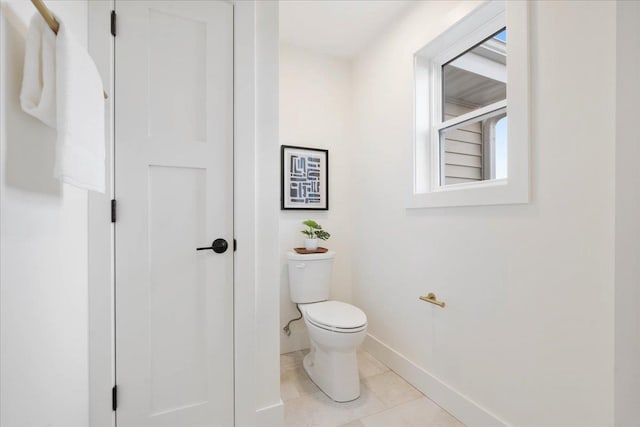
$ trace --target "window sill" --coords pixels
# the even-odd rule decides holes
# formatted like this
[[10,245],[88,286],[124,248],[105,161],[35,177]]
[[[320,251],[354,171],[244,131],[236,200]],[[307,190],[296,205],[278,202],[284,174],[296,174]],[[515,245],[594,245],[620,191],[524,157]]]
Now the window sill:
[[430,192],[424,193],[410,193],[406,205],[407,209],[435,208],[444,207],[475,206],[520,204],[529,203],[529,191],[527,183],[506,179],[489,180],[476,183],[468,183],[454,184],[443,187],[439,187]]

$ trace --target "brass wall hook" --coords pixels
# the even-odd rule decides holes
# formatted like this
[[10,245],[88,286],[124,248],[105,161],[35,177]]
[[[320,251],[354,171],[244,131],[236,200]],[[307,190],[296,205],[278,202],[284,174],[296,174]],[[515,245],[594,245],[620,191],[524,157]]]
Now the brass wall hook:
[[442,308],[444,308],[446,304],[445,303],[444,301],[438,301],[436,295],[432,292],[425,296],[420,296],[419,299],[426,302],[440,306]]

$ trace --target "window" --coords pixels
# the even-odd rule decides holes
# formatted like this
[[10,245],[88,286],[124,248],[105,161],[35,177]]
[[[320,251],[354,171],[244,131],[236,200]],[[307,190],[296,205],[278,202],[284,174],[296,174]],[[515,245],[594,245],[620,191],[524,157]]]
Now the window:
[[506,118],[507,69],[506,42],[496,37],[500,33],[506,41],[506,29],[503,28],[459,56],[441,66],[440,77],[443,88],[439,104],[441,111],[434,114],[439,119],[433,124],[437,132],[441,154],[440,185],[451,185],[496,179],[495,126],[499,118]]
[[527,27],[528,5],[510,1],[510,22],[508,22],[504,1],[491,1],[478,7],[415,54],[415,127],[413,184],[408,207],[450,206],[517,203],[528,202],[528,60]]

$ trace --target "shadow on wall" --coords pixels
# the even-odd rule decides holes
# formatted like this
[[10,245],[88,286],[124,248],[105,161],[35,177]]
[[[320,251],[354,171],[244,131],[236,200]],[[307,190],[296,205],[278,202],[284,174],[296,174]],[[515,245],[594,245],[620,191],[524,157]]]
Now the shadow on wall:
[[[329,217],[328,211],[319,211],[297,210],[281,210],[281,219],[291,220],[295,220],[299,221],[300,225],[299,226],[302,231],[303,227],[302,222],[308,219],[312,219],[316,221],[320,221],[327,220]],[[284,249],[290,249],[289,247]]]
[[[291,301],[289,287],[288,265],[286,261],[286,254],[283,258],[284,262],[282,263],[280,272],[281,276],[281,306],[282,308],[280,318],[280,330],[281,340],[286,340],[281,345],[281,352],[288,352],[309,347],[308,337],[303,319],[290,323],[290,335],[286,334],[283,328],[289,321],[299,316],[299,314],[296,309],[296,304]],[[291,249],[284,250],[285,253]]]
[[7,187],[12,187],[31,192],[60,197],[62,192],[61,182],[53,177],[53,171],[55,160],[56,131],[22,111],[19,98],[22,81],[26,28],[23,22],[11,9],[8,5],[4,5],[3,12],[7,24],[6,28],[5,53],[6,68],[4,92],[6,149],[4,153],[5,181]]

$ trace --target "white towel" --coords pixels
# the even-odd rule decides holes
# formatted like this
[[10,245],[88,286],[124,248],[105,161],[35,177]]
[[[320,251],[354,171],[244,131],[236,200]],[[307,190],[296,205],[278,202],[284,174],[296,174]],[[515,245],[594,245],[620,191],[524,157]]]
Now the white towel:
[[31,20],[30,26],[26,36],[26,44],[23,79],[20,97],[22,109],[29,114],[39,119],[52,128],[56,129],[56,100],[55,96],[56,82],[56,72],[55,68],[56,62],[56,36],[39,14],[35,14]]
[[21,96],[22,109],[57,130],[56,164],[54,170],[54,176],[71,185],[103,193],[105,189],[105,155],[103,87],[99,74],[93,61],[86,51],[77,41],[58,17],[55,18],[60,24],[57,37],[39,14],[34,14],[27,34],[24,73]]

